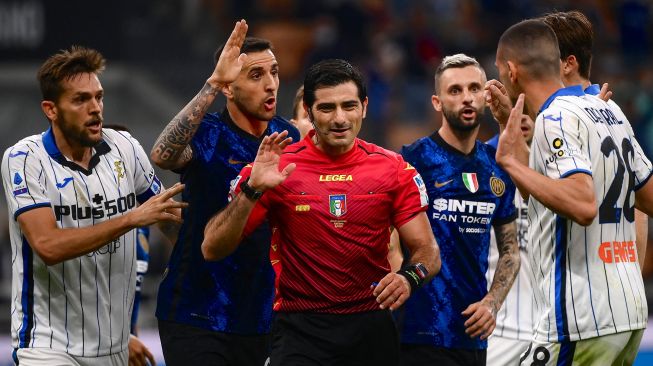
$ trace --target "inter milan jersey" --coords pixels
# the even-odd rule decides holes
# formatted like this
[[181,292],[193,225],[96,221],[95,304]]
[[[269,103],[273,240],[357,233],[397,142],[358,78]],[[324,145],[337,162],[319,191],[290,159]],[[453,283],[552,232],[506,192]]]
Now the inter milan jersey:
[[478,141],[472,151],[466,155],[448,145],[437,132],[431,136],[422,138],[411,145],[403,146],[402,153],[405,160],[414,166],[423,177],[429,197],[428,215],[434,235],[439,245],[442,264],[439,274],[422,288],[411,295],[404,307],[404,324],[401,335],[402,343],[427,344],[448,348],[483,349],[487,347],[487,341],[469,337],[465,332],[464,322],[468,319],[461,315],[468,305],[480,301],[487,293],[486,273],[488,265],[488,254],[491,227],[508,223],[516,219],[516,211],[513,203],[515,188],[508,176],[495,162],[495,149]]
[[532,271],[536,282],[534,288],[540,315],[535,324],[535,339],[541,342],[573,341],[644,328],[647,322],[647,305],[635,243],[634,204],[634,192],[646,184],[652,173],[652,167],[635,138],[629,122],[614,103],[607,103],[594,96],[585,94],[580,86],[562,88],[549,97],[537,115],[529,164],[536,172],[559,180],[574,174],[591,174],[599,213],[590,226],[581,226],[549,209],[535,199],[530,199],[528,208]]
[[[280,162],[280,167],[296,162],[296,169],[281,185],[265,192],[250,215],[246,228],[246,233],[267,216],[274,230],[271,254],[278,280],[275,309],[284,312],[354,313],[380,309],[370,288],[391,271],[387,258],[391,224],[398,229],[426,209],[427,197],[423,182],[416,170],[395,153],[358,139],[350,151],[338,157],[328,157],[312,143],[313,131],[301,142],[286,148]],[[239,193],[239,184],[251,174],[251,166],[247,166],[233,183],[233,194]]]
[[2,163],[2,178],[8,205],[12,253],[12,310],[11,331],[14,348],[49,348],[82,357],[95,357],[113,354],[127,350],[129,338],[129,322],[134,297],[137,272],[136,242],[137,230],[131,230],[92,252],[48,266],[31,247],[16,218],[28,210],[46,207],[51,208],[58,227],[63,229],[89,227],[123,215],[161,190],[161,185],[140,144],[127,133],[104,128],[101,142],[94,147],[88,170],[65,158],[57,146],[51,128],[44,134],[27,137],[5,151]]
[[[274,274],[269,259],[270,231],[267,225],[262,225],[244,240],[237,251],[220,261],[212,262],[205,261],[201,252],[204,229],[208,220],[227,204],[229,184],[244,166],[255,159],[261,139],[247,133],[234,124],[226,110],[221,114],[206,114],[192,141],[193,158],[181,173],[181,182],[186,184],[182,199],[190,204],[183,212],[184,221],[170,259],[166,273],[159,289],[157,315],[159,319],[173,321],[216,331],[240,334],[257,334],[268,333],[271,324]],[[269,121],[265,135],[287,130],[294,141],[299,140],[299,133],[290,123],[278,116]]]

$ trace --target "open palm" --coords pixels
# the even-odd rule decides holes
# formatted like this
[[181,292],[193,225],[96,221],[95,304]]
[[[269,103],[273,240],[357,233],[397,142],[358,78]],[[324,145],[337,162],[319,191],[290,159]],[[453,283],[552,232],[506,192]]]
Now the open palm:
[[249,182],[250,186],[256,190],[261,191],[276,187],[284,181],[292,172],[296,166],[293,162],[280,170],[279,167],[280,159],[283,149],[292,142],[292,138],[288,137],[288,132],[284,131],[281,133],[276,132],[268,136],[265,136],[260,146],[255,160],[253,166]]
[[227,85],[236,80],[243,66],[247,59],[247,55],[240,52],[241,48],[246,37],[248,26],[244,19],[237,22],[225,45],[219,58],[214,71],[210,78],[213,81],[221,85]]

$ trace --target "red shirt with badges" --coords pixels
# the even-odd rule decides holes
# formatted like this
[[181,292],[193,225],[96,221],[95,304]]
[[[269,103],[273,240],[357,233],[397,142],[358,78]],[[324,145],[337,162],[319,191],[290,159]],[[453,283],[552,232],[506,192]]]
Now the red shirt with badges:
[[[282,184],[265,192],[249,217],[245,230],[245,235],[267,218],[273,231],[270,257],[277,276],[274,310],[288,312],[354,313],[379,309],[370,287],[372,283],[380,281],[391,270],[387,258],[391,225],[398,229],[427,208],[428,200],[423,181],[417,171],[398,154],[358,139],[350,151],[338,157],[327,156],[313,144],[312,131],[305,139],[286,148],[281,156],[280,167],[296,162],[296,169]],[[251,174],[251,165],[247,165],[232,184],[232,196],[240,192],[239,185]]]

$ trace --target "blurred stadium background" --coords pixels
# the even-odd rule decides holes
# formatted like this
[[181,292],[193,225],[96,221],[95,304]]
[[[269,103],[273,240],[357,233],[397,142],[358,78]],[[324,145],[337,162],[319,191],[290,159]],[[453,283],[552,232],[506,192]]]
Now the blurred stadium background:
[[[653,6],[651,0],[346,0],[180,0],[91,2],[79,0],[0,0],[0,148],[5,149],[22,137],[44,131],[49,126],[39,107],[40,95],[35,75],[40,64],[49,55],[72,44],[79,44],[99,49],[108,59],[108,66],[102,80],[105,91],[105,122],[127,125],[148,152],[161,129],[201,87],[212,71],[214,50],[225,41],[236,19],[245,18],[250,25],[249,34],[273,40],[281,71],[278,113],[290,119],[292,101],[297,87],[302,83],[304,69],[314,61],[329,57],[347,58],[365,71],[369,89],[370,106],[361,137],[394,150],[439,127],[439,118],[430,105],[433,71],[443,56],[461,52],[476,57],[486,69],[489,79],[498,76],[493,63],[498,36],[514,22],[555,10],[581,9],[594,23],[595,39],[592,78],[594,82],[609,82],[615,99],[625,111],[649,157],[653,143],[653,70],[652,66]],[[157,288],[171,245],[153,230],[150,270],[145,279],[140,321],[141,335],[163,365],[154,315]],[[11,364],[10,354],[11,252],[7,229],[6,204],[3,195],[0,204],[0,277],[0,366]],[[653,331],[646,332],[637,361],[638,365],[653,364]],[[649,247],[648,264],[644,270],[650,312],[653,308],[653,247]],[[480,138],[487,139],[495,133],[497,127],[486,114]],[[177,180],[176,175],[158,171],[168,187]],[[212,110],[221,110],[224,101],[214,103]]]

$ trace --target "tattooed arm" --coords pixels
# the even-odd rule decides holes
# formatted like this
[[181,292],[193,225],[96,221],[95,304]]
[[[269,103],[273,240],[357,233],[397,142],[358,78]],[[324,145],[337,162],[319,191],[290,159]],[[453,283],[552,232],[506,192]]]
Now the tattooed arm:
[[219,58],[214,71],[198,94],[169,122],[157,139],[152,149],[150,157],[155,164],[161,168],[171,170],[183,167],[192,159],[192,150],[189,144],[199,126],[204,115],[220,90],[227,86],[237,78],[243,64],[247,58],[246,54],[241,54],[240,50],[244,41],[248,27],[245,20],[237,22]]
[[462,314],[469,317],[465,324],[467,334],[473,338],[480,335],[482,339],[486,339],[492,332],[496,325],[496,315],[509,291],[519,270],[520,264],[520,256],[516,233],[517,231],[515,221],[494,227],[499,255],[496,271],[489,291],[485,297],[479,302],[470,305]]

